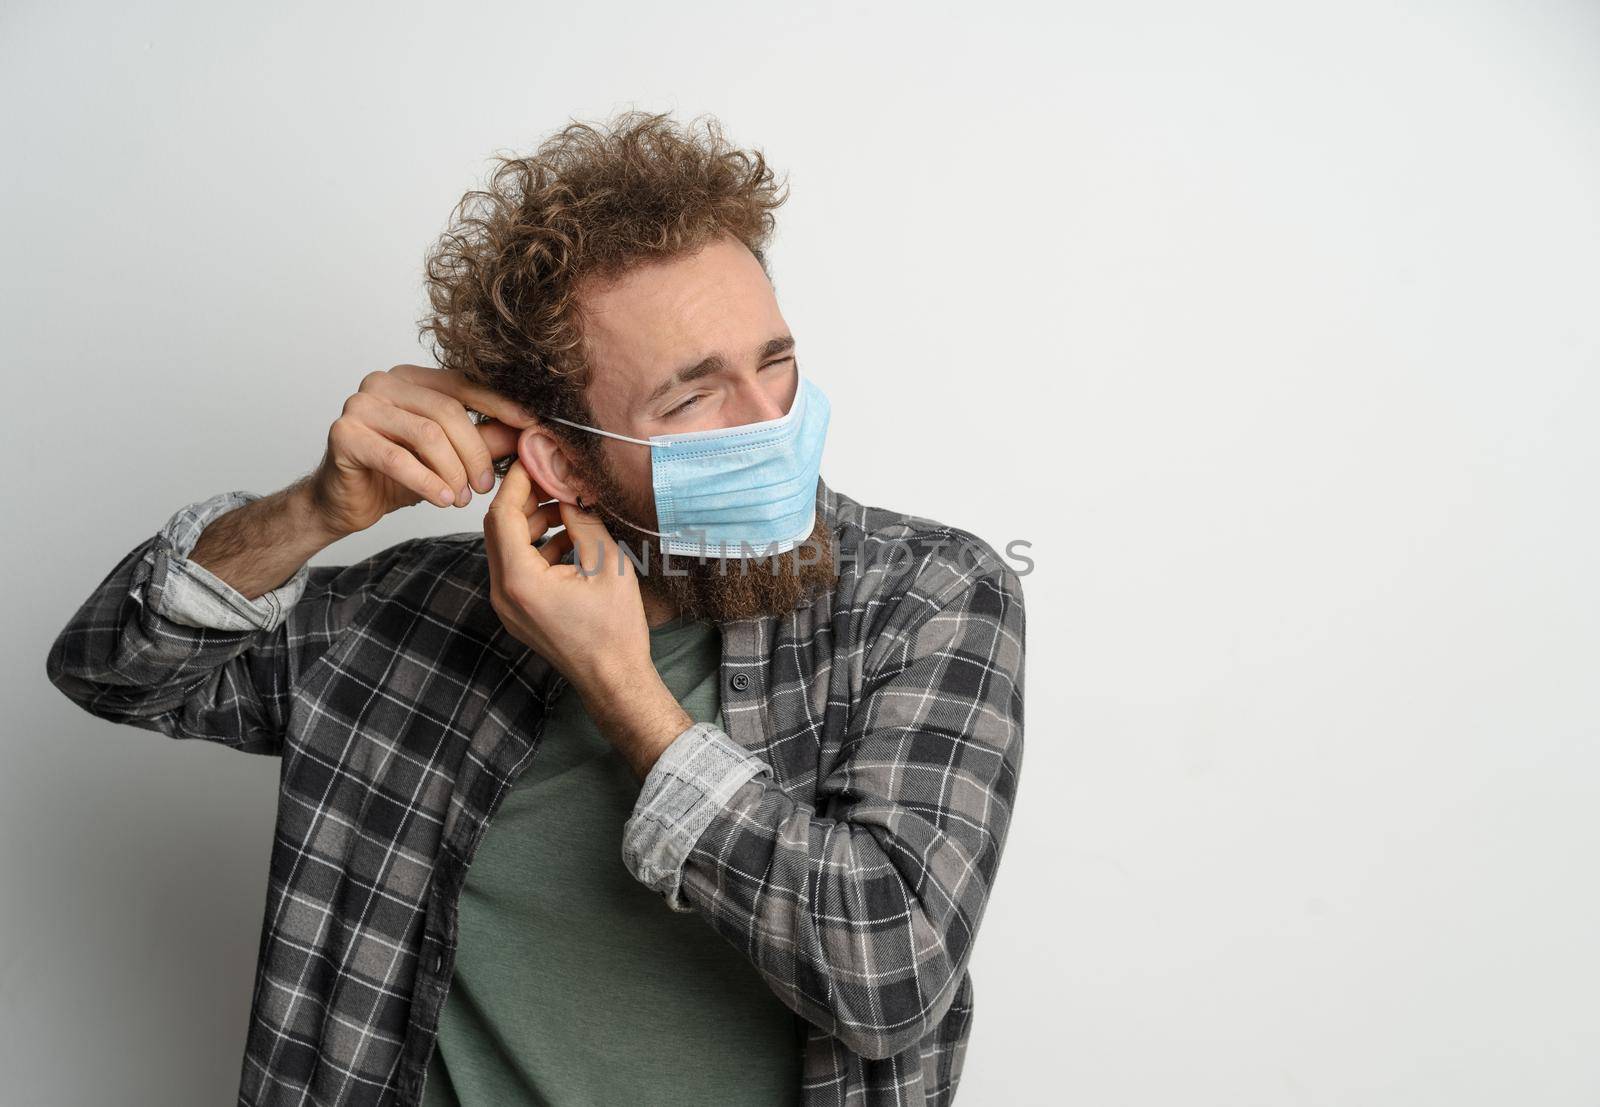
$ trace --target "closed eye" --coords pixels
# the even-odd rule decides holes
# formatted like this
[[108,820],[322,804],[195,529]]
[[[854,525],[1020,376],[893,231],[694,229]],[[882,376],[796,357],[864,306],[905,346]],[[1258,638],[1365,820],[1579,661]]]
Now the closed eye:
[[[694,394],[664,413],[663,418],[674,418],[691,410],[701,398],[699,394]],[[794,356],[789,356],[766,363],[759,368],[763,370],[795,361]]]
[[691,396],[665,413],[663,417],[668,418],[675,417],[692,409],[700,398],[699,393]]

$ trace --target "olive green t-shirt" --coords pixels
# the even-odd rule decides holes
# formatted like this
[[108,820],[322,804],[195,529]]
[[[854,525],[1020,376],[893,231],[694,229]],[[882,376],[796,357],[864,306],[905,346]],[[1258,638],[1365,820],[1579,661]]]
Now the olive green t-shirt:
[[[570,687],[554,702],[533,758],[490,822],[469,869],[460,902],[457,958],[425,1084],[423,1107],[676,1105],[778,1105],[798,1103],[804,1023],[780,1002],[745,957],[696,913],[676,913],[625,868],[621,855],[622,830],[640,790],[640,782],[595,727]],[[650,631],[652,658],[666,685],[696,722],[720,721],[720,632],[714,623],[679,619]]]

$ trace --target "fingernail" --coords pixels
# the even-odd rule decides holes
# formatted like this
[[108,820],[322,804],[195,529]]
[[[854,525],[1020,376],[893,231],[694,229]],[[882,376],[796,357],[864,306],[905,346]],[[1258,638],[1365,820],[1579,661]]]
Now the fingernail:
[[487,492],[493,488],[494,477],[492,469],[481,472],[476,481],[479,491]]
[[469,486],[464,486],[455,494],[455,504],[459,507],[465,507],[470,501],[472,495],[472,491]]
[[436,497],[441,506],[451,506],[454,502],[454,495],[450,489],[446,488],[438,493]]

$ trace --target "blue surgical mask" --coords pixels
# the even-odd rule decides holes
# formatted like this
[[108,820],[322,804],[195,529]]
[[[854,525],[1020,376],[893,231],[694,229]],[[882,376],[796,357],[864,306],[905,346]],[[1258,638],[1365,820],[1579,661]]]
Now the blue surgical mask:
[[635,438],[552,417],[554,421],[614,439],[649,446],[656,511],[662,531],[653,531],[623,519],[630,527],[662,538],[663,553],[726,557],[755,556],[786,552],[810,536],[814,524],[821,455],[831,410],[826,396],[802,375],[789,411],[777,419],[723,428]]

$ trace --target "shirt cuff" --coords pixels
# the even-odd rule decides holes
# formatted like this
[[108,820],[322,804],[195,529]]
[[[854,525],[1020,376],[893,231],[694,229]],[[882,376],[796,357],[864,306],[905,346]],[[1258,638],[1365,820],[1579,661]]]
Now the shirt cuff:
[[199,564],[187,559],[208,524],[217,518],[263,496],[249,491],[228,491],[187,505],[172,515],[144,556],[146,571],[137,574],[129,595],[143,605],[148,596],[151,610],[170,621],[186,626],[241,632],[275,629],[302,595],[309,581],[309,561],[302,564],[284,584],[252,600]]
[[682,897],[681,877],[684,861],[708,824],[747,781],[771,770],[766,762],[739,745],[718,726],[697,722],[677,737],[658,758],[647,775],[631,816],[623,829],[622,854],[624,864],[636,879],[663,896],[669,908],[680,913],[694,910]]

